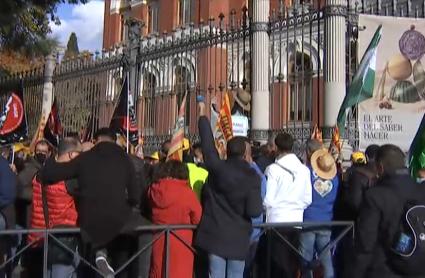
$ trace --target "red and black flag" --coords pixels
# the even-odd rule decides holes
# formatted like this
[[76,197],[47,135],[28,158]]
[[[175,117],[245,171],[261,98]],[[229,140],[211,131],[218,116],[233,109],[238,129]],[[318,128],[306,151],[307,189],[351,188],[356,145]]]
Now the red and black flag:
[[45,139],[50,142],[53,146],[57,147],[59,143],[59,141],[62,136],[63,130],[59,116],[56,100],[57,99],[54,99],[50,113],[45,127],[43,133]]
[[25,140],[28,135],[28,130],[25,112],[24,100],[23,95],[23,84],[21,81],[18,86],[8,91],[8,96],[3,110],[0,117],[0,144],[8,144],[16,142]]
[[138,144],[138,130],[135,110],[133,96],[134,95],[130,94],[128,78],[125,78],[114,113],[110,123],[110,127],[111,129],[127,138],[128,141],[134,146]]

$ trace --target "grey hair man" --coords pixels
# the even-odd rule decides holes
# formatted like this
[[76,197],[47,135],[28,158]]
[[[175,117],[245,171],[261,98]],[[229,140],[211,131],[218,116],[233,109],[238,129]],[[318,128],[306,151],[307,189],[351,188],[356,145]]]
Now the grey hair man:
[[307,164],[310,164],[310,160],[313,153],[318,150],[324,147],[323,146],[323,145],[319,140],[315,139],[308,139],[306,143],[306,154]]

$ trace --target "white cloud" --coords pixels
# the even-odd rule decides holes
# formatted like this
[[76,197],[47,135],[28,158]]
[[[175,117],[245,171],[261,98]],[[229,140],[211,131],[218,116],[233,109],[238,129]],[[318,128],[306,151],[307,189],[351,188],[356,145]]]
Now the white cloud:
[[50,24],[52,31],[51,36],[57,38],[62,46],[66,46],[69,37],[72,32],[76,32],[80,51],[85,50],[93,51],[102,49],[104,6],[104,2],[99,0],[93,0],[84,5],[75,5],[67,6],[72,9],[70,18],[61,18],[61,25]]

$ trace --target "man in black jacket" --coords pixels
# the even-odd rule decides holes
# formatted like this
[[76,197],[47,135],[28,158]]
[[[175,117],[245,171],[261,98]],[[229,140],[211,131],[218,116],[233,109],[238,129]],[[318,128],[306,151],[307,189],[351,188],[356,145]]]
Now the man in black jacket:
[[251,218],[259,216],[262,211],[261,188],[261,179],[243,158],[246,150],[246,137],[235,137],[227,142],[227,161],[220,160],[215,145],[209,121],[205,115],[205,103],[199,101],[199,130],[205,164],[209,174],[208,183],[204,186],[203,195],[203,215],[197,233],[195,244],[207,252],[209,259],[209,277],[213,278],[234,277],[243,277],[244,261],[247,256],[252,229]]
[[[141,220],[139,214],[134,213],[132,209],[139,206],[141,191],[135,180],[135,171],[128,155],[115,143],[116,137],[108,128],[102,128],[95,135],[96,144],[91,150],[83,153],[75,159],[67,163],[57,163],[52,160],[47,161],[41,172],[40,176],[44,184],[48,185],[63,180],[77,178],[79,186],[77,208],[83,240],[91,244],[94,250],[103,250],[121,233],[127,232]],[[96,262],[105,273],[112,274],[113,270],[107,265],[106,256],[97,256]]]
[[345,220],[356,221],[360,210],[360,207],[364,198],[365,192],[377,182],[377,172],[375,160],[379,145],[371,145],[366,148],[365,154],[367,163],[365,164],[355,164],[349,168],[344,176],[346,177],[340,190],[338,198],[338,204],[336,207],[336,217],[341,220]]
[[[400,220],[403,216],[404,212],[404,207],[407,201],[411,201],[416,203],[425,205],[425,188],[416,183],[410,176],[408,169],[405,168],[405,157],[403,152],[397,147],[393,145],[384,145],[379,148],[376,158],[376,163],[380,179],[377,184],[366,192],[358,220],[356,240],[356,254],[352,263],[352,269],[347,276],[352,277],[361,278],[365,277],[369,278],[382,277],[388,278],[407,277],[398,275],[391,267],[388,261],[391,247],[400,225]],[[425,268],[423,274],[421,277],[425,277]]]

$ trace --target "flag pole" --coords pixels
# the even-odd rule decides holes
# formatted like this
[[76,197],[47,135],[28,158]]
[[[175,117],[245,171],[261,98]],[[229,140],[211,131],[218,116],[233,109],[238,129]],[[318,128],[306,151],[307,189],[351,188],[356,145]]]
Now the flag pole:
[[14,164],[15,156],[15,149],[13,143],[12,146],[12,153],[11,164]]
[[130,93],[130,89],[129,82],[130,82],[129,77],[129,73],[128,71],[126,75],[127,81],[127,107],[126,124],[126,150],[128,154],[129,152],[129,127],[130,129],[129,116],[130,118],[129,112],[130,108],[129,110]]

